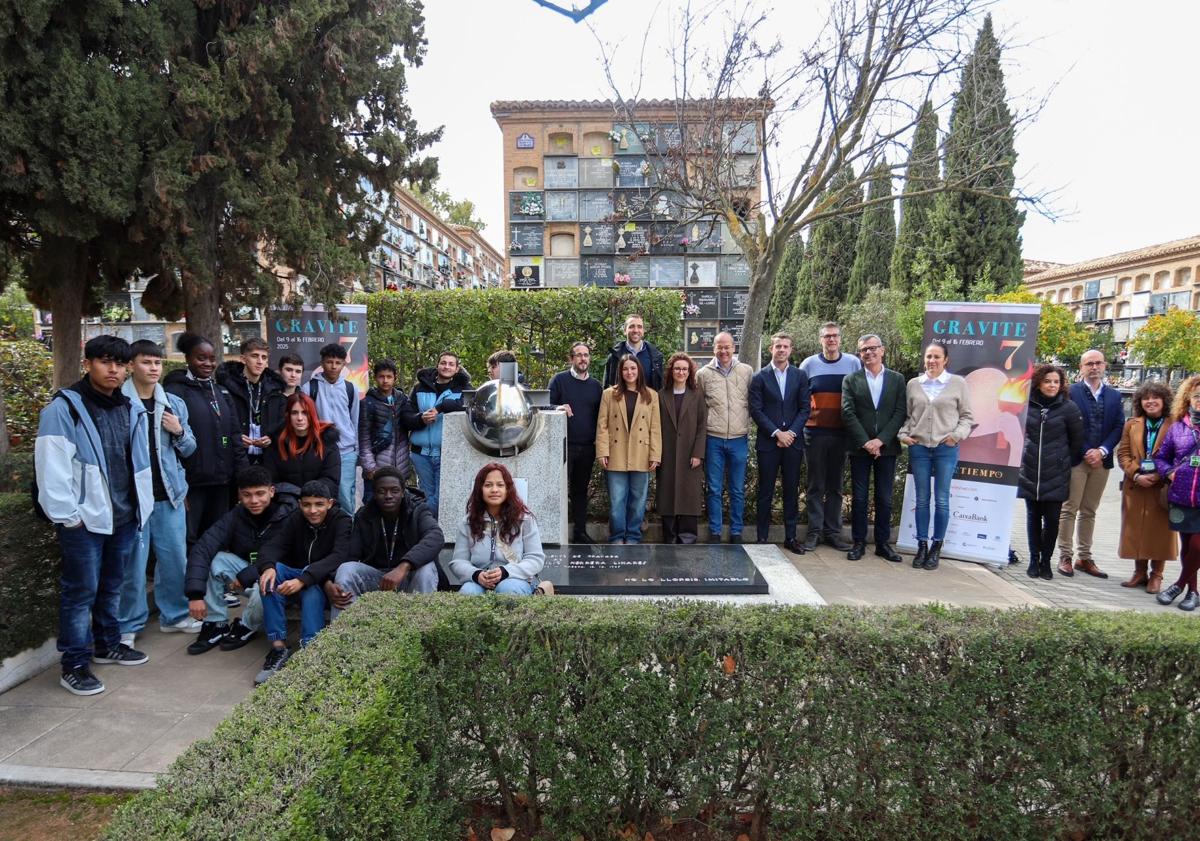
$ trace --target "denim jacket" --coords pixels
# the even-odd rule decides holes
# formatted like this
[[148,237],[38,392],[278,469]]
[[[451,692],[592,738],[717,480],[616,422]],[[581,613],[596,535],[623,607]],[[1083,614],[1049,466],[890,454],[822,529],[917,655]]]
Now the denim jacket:
[[[181,460],[196,451],[197,443],[188,421],[188,411],[185,403],[177,396],[166,392],[160,384],[155,384],[154,396],[155,406],[153,422],[147,429],[152,429],[159,435],[157,450],[160,473],[172,507],[177,508],[184,504],[188,491],[185,469]],[[168,407],[175,414],[182,426],[182,435],[176,438],[162,428],[164,412]],[[122,385],[122,393],[139,406],[141,399],[131,378]]]
[[[113,514],[108,481],[108,469],[99,432],[84,405],[80,394],[70,389],[62,389],[40,413],[38,435],[35,445],[35,468],[38,485],[38,501],[51,522],[70,528],[82,525],[87,531],[98,534],[113,534]],[[151,514],[154,503],[145,411],[140,401],[130,403],[131,456],[139,527],[144,526]]]

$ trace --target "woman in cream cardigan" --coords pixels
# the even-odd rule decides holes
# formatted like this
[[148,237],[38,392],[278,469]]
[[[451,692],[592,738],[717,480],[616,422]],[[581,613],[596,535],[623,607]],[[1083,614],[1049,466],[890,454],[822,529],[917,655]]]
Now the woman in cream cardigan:
[[[969,399],[969,389],[964,378],[945,370],[950,357],[944,345],[932,342],[924,351],[925,373],[909,381],[907,387],[907,418],[899,433],[899,440],[909,447],[909,458],[916,494],[916,521],[918,549],[912,563],[913,567],[932,570],[938,567],[942,545],[950,518],[950,486],[958,459],[958,444],[970,434],[973,420]],[[935,507],[933,541],[929,543],[931,483]]]
[[662,437],[658,394],[646,386],[642,367],[636,356],[624,354],[619,361],[617,383],[604,391],[597,420],[596,455],[606,473],[610,502],[610,543],[640,543],[642,523],[646,508],[649,478],[662,461]]

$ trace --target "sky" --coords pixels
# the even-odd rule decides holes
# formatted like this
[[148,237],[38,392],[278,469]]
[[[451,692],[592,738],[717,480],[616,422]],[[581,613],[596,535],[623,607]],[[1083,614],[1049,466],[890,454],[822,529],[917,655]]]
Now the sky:
[[[1017,135],[1017,178],[1024,193],[1046,196],[1050,215],[1029,209],[1022,232],[1025,258],[1070,263],[1200,234],[1200,213],[1191,204],[1200,198],[1200,108],[1194,107],[1200,64],[1194,33],[1200,31],[1200,4],[1187,0],[996,0],[990,7],[996,30],[1005,45],[1003,63],[1010,104],[1019,113],[1038,112]],[[505,184],[500,131],[489,111],[491,101],[510,99],[609,99],[612,91],[603,73],[600,42],[616,48],[617,79],[627,90],[642,67],[641,95],[647,99],[673,96],[669,46],[678,36],[678,0],[610,0],[591,16],[592,29],[526,0],[426,0],[427,55],[422,66],[409,71],[409,101],[420,127],[444,126],[444,138],[429,151],[440,159],[440,188],[475,202],[486,225],[484,236],[503,253]],[[795,50],[811,40],[823,16],[824,0],[789,0],[757,3],[786,49]],[[722,27],[718,19],[704,30],[718,44]],[[948,97],[958,85],[952,78],[943,94]],[[940,114],[943,131],[949,119],[948,107]],[[793,123],[797,149],[803,129]]]

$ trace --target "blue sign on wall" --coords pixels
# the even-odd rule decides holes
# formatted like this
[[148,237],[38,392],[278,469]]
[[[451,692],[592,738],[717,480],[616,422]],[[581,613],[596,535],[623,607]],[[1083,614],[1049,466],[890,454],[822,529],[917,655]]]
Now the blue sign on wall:
[[521,133],[516,140],[516,148],[521,149],[533,149],[535,145],[534,137],[528,133]]

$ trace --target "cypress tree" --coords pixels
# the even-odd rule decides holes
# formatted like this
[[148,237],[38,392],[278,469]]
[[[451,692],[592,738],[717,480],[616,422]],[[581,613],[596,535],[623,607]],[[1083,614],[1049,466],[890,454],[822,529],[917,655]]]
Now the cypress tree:
[[835,211],[841,209],[843,213],[820,220],[813,224],[801,271],[799,287],[793,309],[793,316],[810,313],[824,320],[832,320],[835,316],[839,305],[845,300],[854,258],[859,225],[862,213],[862,193],[860,185],[856,181],[851,167],[847,165],[834,176],[824,197],[819,204]]
[[777,329],[790,317],[793,310],[799,282],[799,277],[804,255],[804,240],[798,232],[789,240],[777,271],[767,318],[767,329],[773,331]]
[[890,282],[892,287],[906,293],[911,291],[913,284],[913,265],[918,249],[928,232],[929,218],[935,206],[935,195],[908,196],[913,192],[936,188],[940,182],[940,166],[937,141],[938,117],[930,101],[926,100],[919,115],[907,167],[903,195],[900,204],[900,222],[890,267]]
[[951,268],[965,290],[989,272],[991,279],[1000,290],[1019,284],[1022,277],[1020,228],[1025,218],[1011,197],[1015,181],[1014,166],[1016,157],[1012,117],[1008,107],[1000,58],[1000,47],[994,35],[990,14],[986,19],[964,70],[960,89],[955,98],[946,144],[945,181],[950,190],[938,196],[930,222],[930,233],[927,243],[932,271],[941,276]]
[[875,167],[871,175],[867,196],[868,200],[888,199],[877,204],[868,206],[863,213],[856,244],[854,262],[852,267],[846,299],[847,304],[859,303],[865,296],[870,286],[887,286],[896,238],[891,172],[885,160]]

